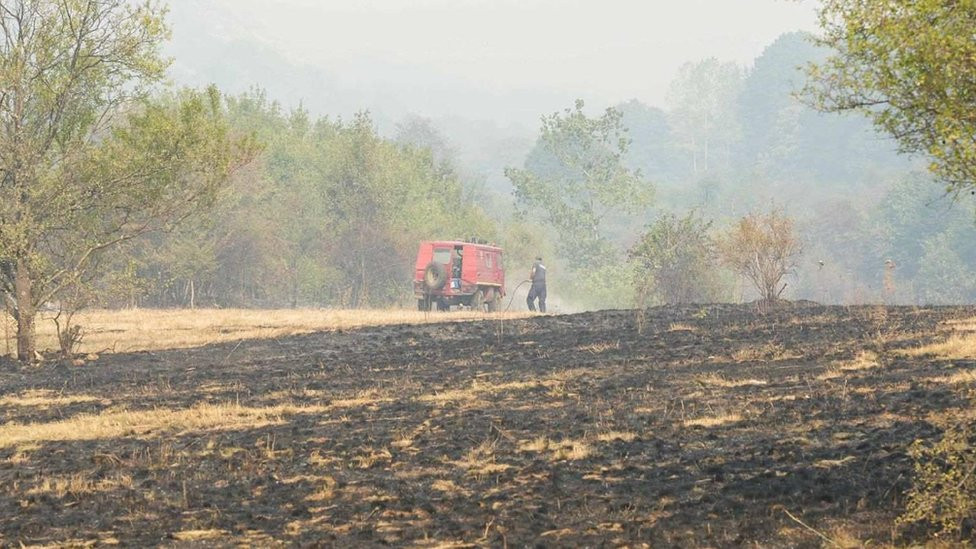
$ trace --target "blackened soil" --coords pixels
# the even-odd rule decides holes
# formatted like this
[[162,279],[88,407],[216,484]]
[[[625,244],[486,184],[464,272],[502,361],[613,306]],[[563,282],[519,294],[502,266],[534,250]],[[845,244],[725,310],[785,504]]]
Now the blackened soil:
[[[642,319],[633,311],[609,311],[518,320],[395,326],[212,346],[193,350],[104,356],[88,365],[21,369],[8,366],[0,375],[2,428],[31,423],[39,432],[57,422],[76,426],[77,433],[46,436],[35,442],[0,440],[0,546],[62,543],[144,545],[481,546],[601,546],[605,545],[819,547],[824,541],[788,515],[830,535],[843,531],[862,539],[889,541],[913,473],[907,445],[940,434],[939,418],[967,405],[963,386],[946,382],[953,374],[976,369],[975,362],[910,357],[900,352],[938,339],[944,320],[976,316],[973,308],[810,307],[759,310],[746,305],[648,309]],[[128,412],[202,409],[259,410],[286,405],[270,420],[252,425],[141,426],[105,437],[95,421]],[[31,394],[49,395],[48,404],[17,399]]]

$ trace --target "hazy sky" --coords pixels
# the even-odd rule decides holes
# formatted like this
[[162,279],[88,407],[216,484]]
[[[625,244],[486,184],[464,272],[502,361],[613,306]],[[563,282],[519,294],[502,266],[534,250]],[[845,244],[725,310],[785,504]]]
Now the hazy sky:
[[[815,1],[783,0],[487,0],[212,0],[218,9],[234,16],[212,18],[213,35],[257,40],[295,63],[321,70],[340,89],[366,97],[395,96],[400,109],[431,115],[433,109],[474,111],[480,104],[494,113],[493,97],[506,105],[523,96],[527,111],[537,111],[544,102],[560,102],[543,112],[567,106],[572,98],[581,97],[600,105],[636,98],[662,106],[667,87],[681,63],[711,57],[748,64],[781,33],[797,30],[815,30]],[[202,4],[191,0],[173,9],[190,10]]]

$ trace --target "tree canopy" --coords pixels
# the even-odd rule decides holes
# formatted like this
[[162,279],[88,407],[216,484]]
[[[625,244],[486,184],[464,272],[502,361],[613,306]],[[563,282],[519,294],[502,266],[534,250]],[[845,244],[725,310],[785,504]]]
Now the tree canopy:
[[540,137],[542,165],[534,165],[530,157],[526,169],[506,167],[506,174],[512,182],[517,200],[522,206],[541,213],[546,223],[556,230],[559,252],[578,265],[590,265],[608,255],[608,242],[603,225],[610,214],[637,212],[647,205],[652,194],[652,186],[643,180],[640,171],[628,168],[623,161],[630,143],[623,126],[621,112],[609,107],[600,117],[590,118],[584,112],[584,101],[577,100],[574,107],[543,117]]
[[158,50],[168,34],[162,7],[152,2],[133,4],[125,0],[14,0],[0,5],[0,212],[0,259],[8,265],[2,278],[4,290],[13,295],[13,310],[18,322],[18,359],[34,359],[34,317],[36,307],[79,279],[102,251],[149,231],[169,227],[208,203],[248,145],[229,137],[216,90],[159,96],[151,94],[162,78],[168,63]]
[[810,65],[811,82],[806,89],[806,97],[819,108],[829,111],[857,110],[869,116],[877,126],[896,139],[903,152],[924,154],[931,160],[930,170],[954,192],[976,188],[976,88],[972,84],[976,76],[976,44],[971,33],[976,22],[976,1],[947,2],[940,0],[825,0],[820,11],[820,22],[824,34],[817,41],[835,52],[823,61]]

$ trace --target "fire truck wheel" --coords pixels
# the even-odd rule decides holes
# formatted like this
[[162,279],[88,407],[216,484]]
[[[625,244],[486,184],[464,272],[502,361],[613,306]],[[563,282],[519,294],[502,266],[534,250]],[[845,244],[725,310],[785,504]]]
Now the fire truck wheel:
[[489,312],[498,312],[501,307],[501,296],[499,291],[493,290],[487,302],[487,307]]
[[424,274],[424,285],[430,290],[437,290],[443,288],[447,281],[447,273],[443,264],[432,262],[426,266]]
[[484,309],[485,300],[483,291],[479,289],[472,295],[470,305],[473,310],[483,311]]

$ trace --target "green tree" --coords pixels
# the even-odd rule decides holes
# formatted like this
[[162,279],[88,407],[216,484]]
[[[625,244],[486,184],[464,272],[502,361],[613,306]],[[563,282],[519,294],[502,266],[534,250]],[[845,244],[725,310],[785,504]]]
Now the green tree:
[[668,98],[671,108],[671,126],[681,146],[691,153],[692,172],[696,175],[719,167],[727,167],[730,160],[731,146],[738,138],[741,131],[735,106],[743,85],[743,72],[736,64],[720,62],[713,57],[697,63],[687,63],[681,67],[668,92]]
[[645,105],[637,100],[630,100],[615,107],[622,115],[621,124],[628,129],[628,137],[631,141],[625,160],[628,166],[635,170],[639,169],[645,176],[659,185],[668,182],[679,182],[684,174],[682,156],[679,146],[675,144],[675,139],[667,115],[663,110]]
[[612,214],[640,212],[651,201],[652,187],[644,181],[639,170],[630,170],[622,160],[628,151],[629,141],[618,110],[609,107],[600,117],[590,118],[583,112],[584,102],[578,99],[572,108],[542,118],[540,145],[550,161],[544,168],[527,169],[505,168],[506,176],[513,182],[517,201],[523,206],[541,213],[544,221],[557,232],[557,252],[578,267],[613,263],[619,253],[604,232],[606,218]]
[[669,303],[711,302],[718,294],[717,258],[714,243],[709,234],[712,225],[693,211],[681,218],[671,213],[661,216],[653,223],[629,252],[630,260],[635,263],[637,277],[635,283],[638,296],[654,296],[658,302]]
[[149,92],[162,79],[167,63],[158,50],[168,33],[162,8],[152,1],[135,5],[123,0],[13,0],[0,5],[0,225],[0,255],[11,267],[3,282],[16,304],[18,359],[33,360],[35,352],[34,323],[36,307],[77,282],[100,252],[147,232],[170,227],[207,202],[226,177],[236,156],[235,143],[228,136],[216,91],[201,93],[188,91],[151,102]]
[[828,111],[856,110],[865,114],[882,130],[895,138],[903,152],[924,154],[931,159],[930,170],[954,192],[976,187],[976,120],[971,106],[976,102],[976,88],[971,84],[976,78],[976,42],[971,38],[976,16],[976,4],[970,1],[950,2],[935,0],[825,0],[820,10],[820,24],[824,34],[817,41],[835,52],[826,59],[809,67],[810,81],[805,91],[806,98],[819,108]]

